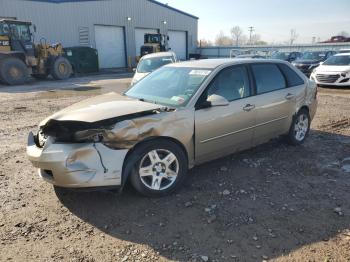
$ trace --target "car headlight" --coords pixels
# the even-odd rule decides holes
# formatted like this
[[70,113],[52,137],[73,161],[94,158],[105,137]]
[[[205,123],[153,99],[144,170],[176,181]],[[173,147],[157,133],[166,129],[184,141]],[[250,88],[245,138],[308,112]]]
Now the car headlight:
[[342,72],[341,75],[341,76],[345,78],[345,77],[350,76],[350,71],[344,71],[346,72]]

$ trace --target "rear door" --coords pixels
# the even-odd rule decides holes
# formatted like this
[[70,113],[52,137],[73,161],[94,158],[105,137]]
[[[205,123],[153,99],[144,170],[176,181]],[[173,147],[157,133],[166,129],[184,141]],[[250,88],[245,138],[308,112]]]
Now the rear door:
[[305,88],[304,80],[299,76],[286,64],[265,63],[251,64],[251,70],[255,80],[256,94],[256,103],[255,101],[257,115],[256,122],[256,126],[254,132],[254,145],[265,142],[281,134],[287,133],[290,127],[296,108],[297,100],[303,99]]
[[[254,109],[255,97],[251,96],[252,92],[247,67],[243,66],[235,66],[223,69],[214,79],[203,93],[196,105],[195,118],[195,146],[196,150],[195,155],[196,159],[196,163],[200,163],[223,156],[242,149],[248,148],[252,145],[253,131],[256,111]],[[205,108],[201,108],[201,104],[214,94],[224,97],[229,101],[229,105]]]

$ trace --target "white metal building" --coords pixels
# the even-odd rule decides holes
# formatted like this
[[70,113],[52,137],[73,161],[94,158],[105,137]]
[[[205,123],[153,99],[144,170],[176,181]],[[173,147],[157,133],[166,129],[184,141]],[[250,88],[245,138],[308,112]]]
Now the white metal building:
[[0,0],[0,17],[14,18],[20,20],[32,21],[36,25],[37,31],[35,35],[36,43],[43,37],[50,43],[61,42],[65,47],[72,46],[90,46],[98,49],[100,68],[111,68],[124,67],[135,64],[136,58],[140,53],[140,48],[143,44],[145,33],[160,33],[169,35],[169,46],[181,60],[187,59],[189,54],[196,53],[198,32],[198,18],[192,15],[153,0]]

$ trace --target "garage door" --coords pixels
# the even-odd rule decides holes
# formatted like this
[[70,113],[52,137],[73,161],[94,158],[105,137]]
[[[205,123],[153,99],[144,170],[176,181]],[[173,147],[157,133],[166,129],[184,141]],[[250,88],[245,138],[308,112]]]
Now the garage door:
[[144,43],[144,35],[148,33],[158,33],[158,30],[156,29],[150,29],[136,28],[135,31],[135,36],[136,52],[136,56],[140,56],[140,49],[141,47]]
[[124,36],[124,30],[122,27],[110,26],[103,26],[95,25],[95,37],[96,49],[98,50],[99,62],[100,68],[111,68],[126,67],[125,43]]
[[187,56],[187,52],[186,36],[186,32],[180,31],[168,31],[169,41],[169,47],[170,47],[172,51],[176,53],[178,59],[182,60],[186,60]]

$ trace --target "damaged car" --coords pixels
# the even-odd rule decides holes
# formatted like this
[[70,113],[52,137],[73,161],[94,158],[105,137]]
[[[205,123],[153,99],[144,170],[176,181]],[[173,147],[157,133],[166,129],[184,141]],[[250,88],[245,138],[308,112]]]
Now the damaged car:
[[179,187],[186,177],[188,170],[197,165],[235,152],[253,147],[281,135],[285,135],[292,144],[298,145],[304,142],[310,130],[310,124],[315,114],[317,105],[317,93],[316,84],[286,62],[280,60],[254,59],[219,59],[193,61],[167,65],[157,70],[137,83],[123,95],[111,93],[87,99],[62,110],[49,117],[39,124],[39,129],[35,134],[30,133],[28,138],[27,153],[29,159],[38,170],[42,178],[55,186],[69,188],[122,188],[128,180],[137,191],[146,196],[162,196],[170,193]]

